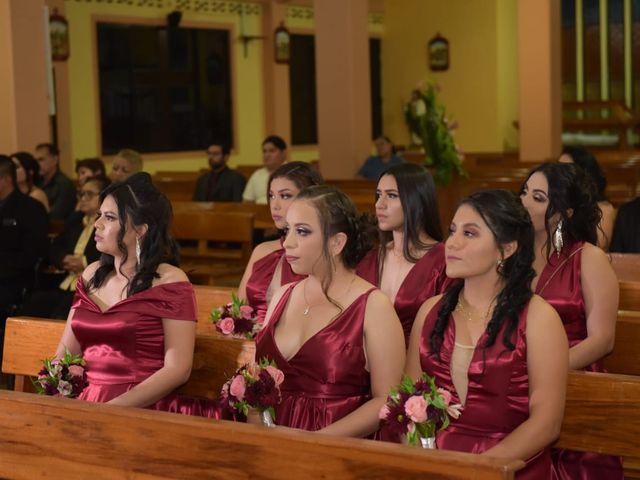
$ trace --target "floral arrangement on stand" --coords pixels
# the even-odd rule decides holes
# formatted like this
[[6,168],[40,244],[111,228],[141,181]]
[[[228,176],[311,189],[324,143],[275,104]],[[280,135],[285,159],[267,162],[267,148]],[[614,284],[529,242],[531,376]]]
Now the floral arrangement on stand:
[[445,108],[438,100],[439,87],[431,81],[412,93],[412,100],[405,108],[405,119],[409,127],[414,144],[421,147],[426,154],[425,165],[433,169],[435,182],[439,185],[448,185],[454,172],[466,178],[467,174],[462,165],[463,155],[460,149],[454,140],[453,134],[458,125],[456,121],[450,121],[446,116]]
[[247,417],[252,410],[258,412],[263,424],[270,427],[275,426],[275,408],[281,401],[280,385],[284,382],[284,373],[278,369],[276,363],[263,357],[259,362],[246,365],[240,368],[222,387],[220,403],[222,407],[233,413],[239,413]]
[[404,375],[400,385],[392,389],[386,403],[380,410],[379,417],[392,436],[399,438],[404,438],[409,445],[420,445],[424,448],[435,448],[435,437],[437,431],[447,428],[450,422],[450,417],[455,419],[459,418],[462,408],[460,404],[451,405],[452,396],[449,391],[436,386],[434,378],[423,372],[422,378],[414,382],[410,377]]
[[253,339],[257,333],[262,328],[262,324],[258,322],[258,317],[254,308],[247,304],[245,300],[239,298],[233,293],[231,302],[215,309],[211,312],[210,317],[211,321],[215,324],[217,330],[224,335],[249,339]]
[[87,380],[85,368],[85,361],[81,355],[74,355],[67,351],[62,359],[47,359],[43,360],[43,367],[39,372],[37,378],[31,380],[37,393],[42,395],[57,396],[72,398],[77,397],[87,385]]

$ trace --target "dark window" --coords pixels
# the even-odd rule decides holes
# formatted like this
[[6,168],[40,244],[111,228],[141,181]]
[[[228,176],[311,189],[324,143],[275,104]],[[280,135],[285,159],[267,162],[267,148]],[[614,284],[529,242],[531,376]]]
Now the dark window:
[[[291,50],[289,74],[290,78],[291,118],[291,137],[293,145],[318,144],[315,57],[314,35],[291,35]],[[381,61],[381,40],[373,37],[370,41],[370,67],[372,128],[373,138],[379,137],[382,133]]]
[[122,148],[133,148],[145,153],[201,150],[211,139],[219,139],[232,146],[232,125],[229,44],[229,33],[225,30],[177,28],[153,26],[98,23],[97,29],[99,64],[100,106],[103,154],[113,154]]

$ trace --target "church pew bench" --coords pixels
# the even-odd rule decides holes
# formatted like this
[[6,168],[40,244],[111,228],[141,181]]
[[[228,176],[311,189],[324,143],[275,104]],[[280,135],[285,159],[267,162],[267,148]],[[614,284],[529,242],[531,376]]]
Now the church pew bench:
[[[180,211],[175,213],[172,225],[173,236],[180,241],[197,241],[197,247],[181,247],[181,267],[190,277],[194,283],[202,278],[210,285],[215,284],[216,280],[232,278],[239,282],[251,255],[253,247],[253,230],[254,214],[245,212],[216,212],[204,211]],[[222,247],[210,247],[208,242],[218,242],[226,245]],[[231,244],[238,244],[240,247],[231,247]]]
[[611,265],[614,270],[619,281],[634,282],[640,282],[640,254],[628,253],[607,253],[610,259]]
[[[556,446],[582,451],[591,451],[640,459],[640,445],[634,439],[640,427],[640,377],[624,375],[571,372],[569,376],[566,408],[561,434]],[[41,359],[53,355],[64,326],[64,321],[40,319],[29,317],[10,317],[7,321],[5,340],[5,352],[2,369],[4,373],[17,374],[15,390],[25,390],[25,376],[35,376],[41,366]],[[216,398],[222,385],[235,370],[253,356],[254,342],[211,335],[197,335],[192,374],[188,382],[180,389],[184,394],[197,397]]]
[[435,478],[458,480],[473,478],[480,480],[509,480],[524,463],[516,460],[502,460],[451,451],[427,450],[368,440],[325,436],[302,431],[212,420],[168,413],[2,391],[0,395],[0,477],[12,479],[42,478],[91,479],[98,480],[118,478],[140,479],[242,479],[251,478],[274,479],[298,478],[367,479],[400,478],[412,479]]
[[203,211],[209,211],[227,213],[250,213],[254,214],[254,228],[259,229],[269,229],[274,227],[269,207],[268,205],[236,202],[204,202],[182,201],[172,201],[172,206],[174,211],[174,215],[182,212]]
[[624,311],[620,310],[618,314],[616,325],[615,345],[612,352],[604,359],[605,367],[609,373],[632,375],[640,376],[640,311]]
[[619,309],[627,311],[640,311],[640,281],[627,281],[623,280],[619,282]]

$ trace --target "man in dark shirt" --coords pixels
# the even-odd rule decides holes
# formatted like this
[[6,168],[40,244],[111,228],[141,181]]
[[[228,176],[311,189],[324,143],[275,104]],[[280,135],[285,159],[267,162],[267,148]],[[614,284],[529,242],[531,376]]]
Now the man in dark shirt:
[[616,218],[612,238],[609,249],[610,252],[627,253],[640,253],[640,197],[639,197],[620,206]]
[[208,161],[211,168],[211,172],[204,175],[198,179],[193,197],[193,201],[209,201],[232,202],[238,202],[242,201],[242,194],[244,190],[246,182],[245,178],[239,173],[226,167],[229,156],[229,149],[226,145],[216,142],[210,145],[207,150]]
[[10,307],[20,301],[23,289],[31,286],[35,273],[35,268],[38,260],[47,254],[47,242],[48,220],[46,210],[40,202],[20,192],[16,187],[16,169],[14,164],[8,156],[0,155],[0,360],[2,352],[4,326]]
[[56,146],[48,143],[43,143],[36,146],[36,158],[40,166],[40,174],[42,178],[40,186],[44,191],[47,196],[50,207],[49,215],[51,220],[66,220],[74,210],[76,203],[76,189],[72,181],[63,173],[59,170],[59,151]]

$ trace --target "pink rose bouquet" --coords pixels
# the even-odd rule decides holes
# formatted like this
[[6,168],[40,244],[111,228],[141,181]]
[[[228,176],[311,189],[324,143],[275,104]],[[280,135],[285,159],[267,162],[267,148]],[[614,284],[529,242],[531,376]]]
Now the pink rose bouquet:
[[401,384],[392,389],[386,403],[380,410],[379,417],[393,437],[404,438],[409,445],[421,445],[421,439],[431,439],[435,438],[436,431],[447,428],[450,422],[450,417],[454,419],[459,418],[462,408],[460,404],[451,405],[452,396],[449,391],[436,386],[434,379],[425,373],[415,382],[409,377],[404,375]]
[[257,410],[260,414],[263,422],[268,426],[274,426],[275,412],[274,408],[280,403],[281,399],[280,385],[284,382],[284,373],[278,369],[274,361],[263,358],[257,363],[252,363],[242,367],[223,385],[221,393],[221,405],[232,413],[240,413],[246,417],[251,409]]
[[73,398],[77,397],[87,385],[87,380],[84,366],[85,362],[81,355],[74,355],[67,351],[63,357],[59,359],[47,359],[43,360],[43,368],[40,370],[36,379],[31,380],[38,394],[45,395]]
[[210,315],[210,320],[216,325],[216,329],[224,335],[253,339],[262,326],[257,319],[257,314],[254,308],[248,305],[245,300],[239,298],[234,294],[232,294],[232,301],[225,305],[217,308],[212,311]]

